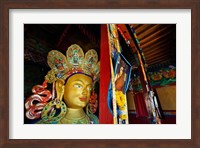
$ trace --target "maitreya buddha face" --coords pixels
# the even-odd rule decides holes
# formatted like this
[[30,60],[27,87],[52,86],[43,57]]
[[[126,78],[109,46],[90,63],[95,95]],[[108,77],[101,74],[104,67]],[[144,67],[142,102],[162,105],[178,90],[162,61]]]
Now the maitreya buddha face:
[[64,101],[69,108],[80,109],[85,107],[89,101],[91,93],[92,87],[92,78],[86,75],[82,74],[75,74],[69,78],[66,83],[64,89]]

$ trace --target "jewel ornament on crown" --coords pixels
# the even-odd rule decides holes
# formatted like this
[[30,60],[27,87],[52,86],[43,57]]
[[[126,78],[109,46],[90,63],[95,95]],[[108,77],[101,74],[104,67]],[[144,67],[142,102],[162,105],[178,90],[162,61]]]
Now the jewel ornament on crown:
[[92,77],[93,81],[95,81],[99,78],[100,68],[100,62],[98,62],[98,56],[97,52],[93,49],[88,50],[85,55],[82,49],[79,45],[75,44],[74,44],[70,46],[66,52],[66,56],[65,56],[60,52],[56,50],[53,50],[49,52],[47,58],[47,62],[51,69],[47,74],[44,79],[48,81],[48,83],[52,83],[59,79],[61,79],[64,81],[68,78],[74,74],[78,73],[82,73]]

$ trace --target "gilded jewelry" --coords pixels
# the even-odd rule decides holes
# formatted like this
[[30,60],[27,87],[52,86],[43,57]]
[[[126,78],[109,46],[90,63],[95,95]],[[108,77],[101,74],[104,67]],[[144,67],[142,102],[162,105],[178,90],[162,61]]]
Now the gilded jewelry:
[[82,73],[88,75],[92,77],[94,82],[99,76],[100,68],[100,62],[96,62],[98,61],[98,56],[97,52],[93,49],[88,50],[85,55],[85,57],[82,49],[79,45],[75,44],[72,44],[68,49],[65,56],[60,52],[56,50],[54,50],[50,51],[47,57],[47,62],[51,69],[45,77],[46,80],[50,83],[54,82],[58,79],[61,79],[65,81],[68,77],[76,73]]
[[[42,119],[41,123],[58,123],[60,119],[61,119],[65,116],[67,108],[64,102],[59,100],[60,99],[57,99],[50,101],[44,108],[42,111]],[[60,112],[57,116],[56,109],[60,109]]]

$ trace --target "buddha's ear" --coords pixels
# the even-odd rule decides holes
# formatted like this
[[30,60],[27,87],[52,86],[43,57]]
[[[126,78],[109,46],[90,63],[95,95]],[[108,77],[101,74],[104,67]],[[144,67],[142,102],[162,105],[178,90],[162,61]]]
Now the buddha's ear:
[[61,101],[64,93],[64,80],[60,79],[59,78],[56,82],[56,89],[57,99],[58,97]]

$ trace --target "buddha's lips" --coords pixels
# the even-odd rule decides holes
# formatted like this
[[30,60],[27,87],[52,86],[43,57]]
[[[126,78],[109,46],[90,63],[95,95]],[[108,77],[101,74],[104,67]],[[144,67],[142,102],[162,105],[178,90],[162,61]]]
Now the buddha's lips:
[[86,98],[78,98],[82,101],[86,101]]

